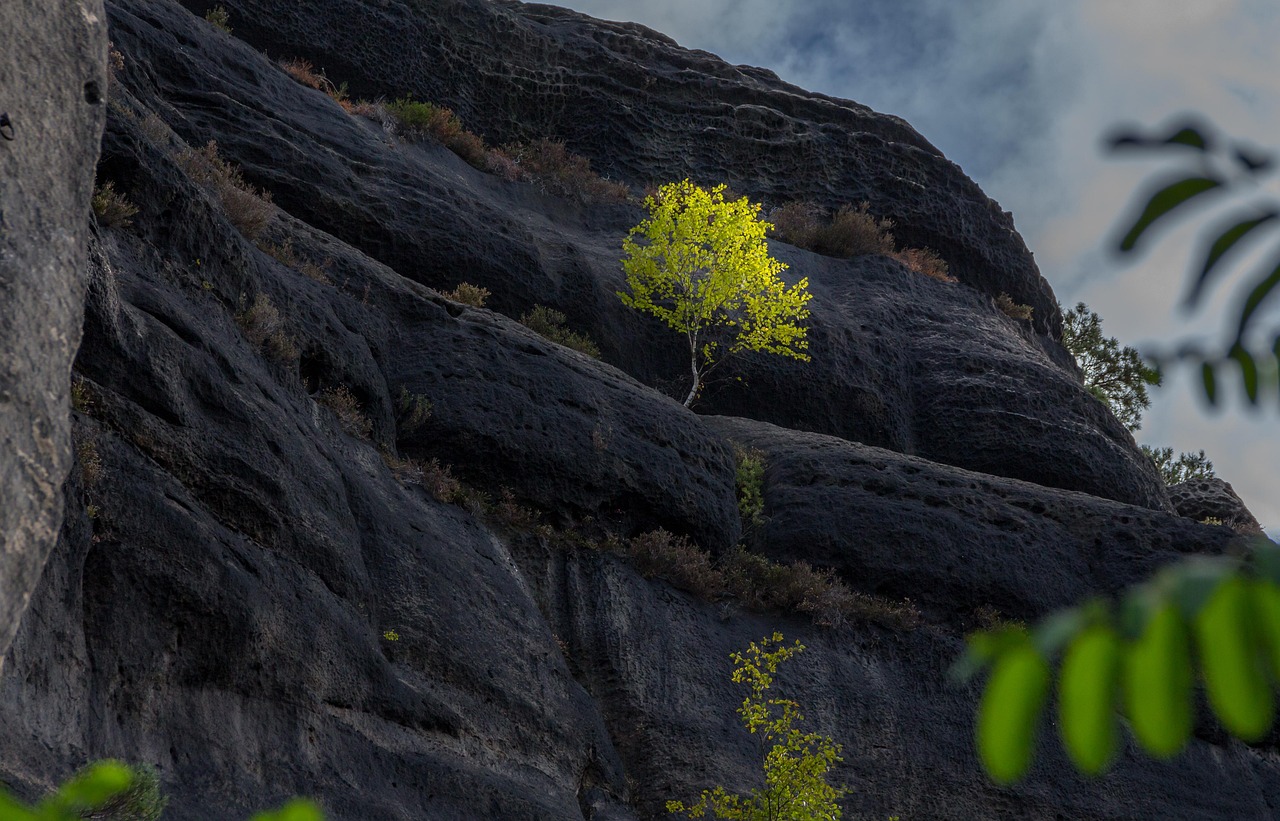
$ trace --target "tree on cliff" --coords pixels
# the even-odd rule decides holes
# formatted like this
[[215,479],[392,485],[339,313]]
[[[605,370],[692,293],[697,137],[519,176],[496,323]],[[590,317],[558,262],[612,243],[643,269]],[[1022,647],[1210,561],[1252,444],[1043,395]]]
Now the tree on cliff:
[[683,404],[688,408],[700,392],[708,375],[727,358],[746,350],[766,352],[808,361],[806,329],[801,323],[810,315],[805,305],[810,298],[805,278],[789,288],[777,275],[787,266],[769,256],[764,234],[771,226],[757,217],[761,206],[742,199],[725,201],[723,184],[708,191],[686,180],[665,185],[644,201],[650,215],[631,230],[623,245],[628,291],[617,294],[626,306],[654,315],[687,337],[691,361],[692,386]]
[[1121,347],[1116,338],[1103,336],[1100,316],[1080,301],[1071,311],[1063,311],[1062,343],[1073,355],[1084,373],[1084,383],[1087,389],[1111,408],[1116,417],[1132,432],[1141,427],[1141,413],[1151,405],[1146,386],[1160,384],[1160,372],[1146,364],[1136,349],[1127,346]]
[[840,821],[842,814],[838,802],[848,790],[826,783],[831,768],[843,760],[840,756],[841,746],[825,735],[803,732],[794,725],[804,720],[798,704],[788,699],[770,698],[767,692],[773,684],[779,665],[805,649],[798,640],[788,648],[779,632],[757,643],[752,642],[745,654],[735,652],[730,655],[736,666],[732,675],[733,682],[748,684],[749,691],[738,711],[746,731],[758,737],[763,757],[765,788],[745,797],[729,793],[722,785],[703,792],[696,804],[686,805],[680,801],[668,801],[666,807],[670,814],[681,813],[692,819],[705,818],[709,811],[714,818],[724,821]]
[[1154,463],[1166,485],[1171,486],[1199,478],[1212,478],[1216,475],[1213,464],[1207,457],[1203,449],[1196,454],[1183,452],[1175,460],[1173,447],[1156,448],[1142,444],[1141,449]]

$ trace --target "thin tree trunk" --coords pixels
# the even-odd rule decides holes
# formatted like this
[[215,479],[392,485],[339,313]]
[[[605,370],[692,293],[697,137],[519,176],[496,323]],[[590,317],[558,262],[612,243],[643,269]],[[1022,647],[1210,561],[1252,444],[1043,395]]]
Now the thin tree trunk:
[[693,377],[693,383],[690,391],[683,404],[687,408],[691,407],[692,402],[696,397],[700,384],[700,377],[696,363],[696,359],[691,359],[691,369]]

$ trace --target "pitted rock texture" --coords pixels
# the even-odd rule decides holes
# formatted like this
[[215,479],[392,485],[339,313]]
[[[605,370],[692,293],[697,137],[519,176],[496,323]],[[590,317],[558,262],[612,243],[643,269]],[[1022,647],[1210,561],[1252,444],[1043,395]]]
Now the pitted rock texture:
[[1228,482],[1216,477],[1195,479],[1172,486],[1169,491],[1172,502],[1179,515],[1199,521],[1214,519],[1242,534],[1263,535],[1262,527]]
[[[163,116],[190,145],[212,140],[293,216],[347,242],[406,276],[435,288],[450,289],[463,280],[491,290],[489,307],[516,318],[540,302],[565,312],[571,325],[597,339],[606,361],[673,396],[685,396],[688,361],[679,335],[622,305],[616,294],[626,283],[619,265],[621,239],[644,214],[635,204],[581,205],[475,171],[437,143],[395,144],[374,122],[348,116],[324,94],[298,85],[246,45],[185,14],[179,6],[154,0],[121,0],[112,4],[114,39],[135,61],[121,75],[142,104]],[[785,274],[792,281],[808,276],[813,291],[810,363],[752,356],[707,391],[697,411],[750,417],[910,453],[972,469],[1084,492],[1155,509],[1170,509],[1164,486],[1127,431],[1045,351],[1057,344],[1002,315],[988,298],[972,289],[923,278],[882,256],[839,261],[773,242],[773,252],[792,267]],[[210,92],[194,97],[186,90],[195,79]],[[373,7],[361,25],[373,26],[383,13]]]
[[[122,55],[99,172],[141,207],[132,227],[101,230],[91,247],[84,343],[74,364],[88,391],[72,421],[80,459],[62,489],[68,516],[0,675],[0,782],[30,801],[88,761],[109,756],[157,766],[172,818],[240,819],[298,793],[319,798],[333,821],[419,818],[626,821],[664,817],[663,803],[721,783],[737,792],[759,787],[758,747],[734,716],[743,692],[729,680],[728,653],[779,629],[810,648],[779,677],[779,693],[801,702],[811,728],[844,743],[845,818],[1271,818],[1279,776],[1273,745],[1245,746],[1204,731],[1170,764],[1125,752],[1102,781],[1077,778],[1047,733],[1029,781],[1011,788],[991,787],[971,752],[975,691],[945,679],[977,606],[1031,619],[1074,596],[1121,586],[1182,549],[1219,552],[1233,534],[1160,511],[1169,502],[1131,462],[1132,439],[1051,360],[1044,338],[1004,318],[979,292],[920,279],[879,257],[842,263],[779,247],[821,295],[813,335],[830,363],[806,371],[747,359],[737,373],[757,381],[751,394],[709,394],[703,411],[736,407],[801,428],[837,428],[845,438],[691,413],[645,383],[683,371],[675,341],[616,302],[618,239],[637,218],[635,206],[586,207],[478,173],[439,146],[392,143],[382,129],[288,79],[260,53],[167,0],[111,0],[112,36]],[[718,550],[738,539],[732,441],[766,449],[766,526],[748,534],[751,550],[833,568],[855,588],[917,599],[928,621],[909,633],[856,622],[831,632],[791,613],[748,614],[732,600],[706,602],[642,577],[592,538],[669,527]],[[212,139],[282,206],[256,244],[237,231],[216,196],[193,182],[175,157]],[[542,509],[534,522],[475,500],[447,505],[398,465],[405,456],[442,460],[495,501],[505,488]],[[544,341],[510,319],[537,303],[569,308],[572,326],[599,336],[606,362],[595,362]],[[353,41],[379,36],[389,57],[403,46],[378,21],[420,13],[393,0],[347,20]],[[370,421],[367,440],[348,433],[321,391],[346,386]],[[469,281],[493,288],[496,313],[451,303],[429,288]],[[432,401],[432,415],[412,431],[396,408],[402,388]],[[495,10],[555,19],[546,10],[452,4],[477,32]],[[1048,485],[1081,470],[1092,496],[992,475],[1019,469]],[[266,252],[287,242],[311,274]],[[250,25],[251,8],[234,5],[232,26]],[[1145,509],[1099,498],[1134,494]],[[580,526],[551,539],[546,524]],[[984,464],[984,475],[943,463]]]
[[0,50],[0,112],[9,121],[0,130],[0,636],[0,658],[8,646],[58,532],[62,516],[60,486],[69,468],[69,367],[79,342],[83,292],[82,274],[90,225],[89,201],[106,111],[106,20],[101,0],[78,0],[69,4],[5,3],[0,9],[0,31],[5,32]]
[[1193,525],[1169,514],[964,470],[831,437],[783,429],[767,423],[729,417],[706,417],[711,428],[742,447],[762,451],[765,468],[763,489],[764,523],[751,534],[749,545],[779,561],[805,560],[817,566],[835,568],[858,589],[895,598],[912,598],[936,619],[961,623],[982,607],[992,607],[1009,617],[1029,618],[1048,609],[1069,606],[1099,592],[1112,592],[1139,581],[1186,552],[1220,554],[1234,537],[1224,529]]
[[[902,244],[935,249],[962,282],[995,298],[1001,291],[1034,308],[1035,327],[1058,338],[1062,323],[1053,294],[1013,226],[1012,218],[904,121],[853,102],[812,93],[782,82],[771,71],[728,64],[708,53],[681,49],[671,39],[638,25],[608,23],[553,6],[480,0],[421,0],[411,3],[376,4],[358,0],[302,5],[287,0],[227,0],[237,35],[276,58],[302,57],[326,68],[335,81],[350,81],[353,95],[396,98],[405,94],[451,106],[473,130],[495,144],[548,137],[563,139],[571,149],[590,158],[598,170],[636,186],[690,177],[705,184],[726,182],[735,190],[776,204],[806,198],[831,206],[868,200],[873,213],[896,220],[895,234]],[[188,9],[203,14],[204,0],[183,0]],[[414,43],[412,48],[388,51],[389,42]]]

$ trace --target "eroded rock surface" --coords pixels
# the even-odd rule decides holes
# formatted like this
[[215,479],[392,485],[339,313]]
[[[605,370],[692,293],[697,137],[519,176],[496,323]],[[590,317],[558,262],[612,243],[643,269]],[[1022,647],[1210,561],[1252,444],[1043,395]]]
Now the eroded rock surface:
[[[146,0],[113,2],[113,37],[136,61],[121,74],[142,105],[159,114],[192,146],[212,140],[292,216],[345,241],[411,279],[444,290],[466,281],[491,290],[490,308],[517,318],[539,302],[561,310],[600,344],[605,360],[644,382],[683,398],[688,362],[678,334],[622,305],[615,293],[625,285],[619,263],[621,239],[643,214],[635,204],[581,205],[478,172],[436,143],[396,144],[374,122],[348,116],[328,97],[294,82],[238,39],[222,34],[173,4]],[[836,261],[774,242],[791,280],[808,277],[814,294],[810,363],[754,356],[708,392],[698,411],[744,416],[872,444],[965,467],[1165,510],[1171,509],[1163,485],[1126,430],[1045,349],[1057,344],[1002,315],[982,292],[921,277],[881,256]],[[274,15],[269,6],[235,15],[250,30]],[[387,43],[400,31],[371,7],[361,25],[386,25]],[[309,15],[290,11],[276,36]],[[482,5],[469,25],[489,14],[516,14]],[[195,78],[211,92],[193,97],[187,90]],[[447,17],[462,6],[430,6]]]
[[[103,230],[91,247],[85,339],[75,364],[87,391],[73,422],[80,460],[62,490],[69,514],[0,677],[0,780],[29,800],[91,759],[113,756],[156,766],[174,818],[236,819],[300,793],[320,798],[332,819],[647,819],[717,783],[741,792],[759,786],[757,747],[736,721],[743,693],[729,681],[728,653],[779,629],[810,647],[779,679],[780,692],[802,703],[811,726],[845,744],[846,818],[1270,818],[1278,774],[1271,746],[1251,748],[1206,732],[1169,765],[1126,753],[1102,782],[1078,779],[1049,739],[1028,782],[1009,789],[991,787],[971,753],[974,690],[950,685],[944,674],[982,606],[1019,619],[1130,582],[1183,551],[1222,551],[1232,533],[1178,518],[1125,430],[1059,366],[1049,340],[1001,315],[981,290],[922,279],[883,257],[833,261],[779,245],[776,250],[814,287],[813,365],[750,358],[698,408],[756,419],[698,416],[649,386],[684,374],[677,339],[618,304],[618,240],[639,217],[635,205],[587,206],[479,173],[435,143],[405,144],[288,78],[256,50],[167,0],[111,0],[112,37],[123,55],[99,172],[140,207],[132,226]],[[899,121],[782,86],[764,71],[731,68],[636,27],[597,24],[544,7],[476,3],[228,3],[237,33],[267,37],[343,76],[366,70],[375,91],[401,70],[418,96],[454,101],[499,102],[485,49],[568,69],[615,49],[599,77],[653,63],[654,94],[751,94],[836,126],[815,133],[871,147],[863,158],[916,157],[921,185],[947,184],[946,162]],[[640,575],[590,537],[671,528],[716,551],[738,540],[732,442],[765,450],[765,525],[748,533],[751,550],[832,568],[853,588],[918,601],[926,624],[903,632],[857,622],[826,631],[795,615],[746,613],[732,600],[706,602]],[[210,139],[281,207],[255,241],[180,158]],[[441,461],[494,501],[504,490],[542,510],[535,523],[471,500],[444,503],[406,459]],[[511,320],[538,302],[560,308],[602,344],[604,363],[552,345]],[[617,143],[618,172],[670,174],[660,131],[653,146]],[[979,247],[1001,222],[959,202],[980,191],[959,187],[957,244]],[[455,40],[418,43],[453,55],[419,72],[396,45],[452,24]],[[452,303],[430,289],[466,281],[491,288],[495,312]],[[610,100],[578,69],[564,73],[566,94],[582,85],[611,129]],[[339,15],[352,62],[324,62],[330,48],[329,15]],[[402,390],[432,403],[415,428],[400,406]],[[360,417],[332,409],[326,390],[346,388]],[[709,136],[722,161],[753,143]],[[1023,254],[1014,234],[977,255]],[[545,526],[578,523],[578,532],[551,540]],[[546,104],[544,79],[534,72],[526,91]],[[1028,269],[994,266],[1032,289]]]
[[69,367],[79,342],[83,292],[83,270],[90,225],[89,199],[106,111],[106,21],[101,0],[79,0],[46,8],[45,4],[6,3],[0,9],[0,31],[6,32],[0,52],[0,112],[7,120],[0,128],[0,658],[9,644],[56,536],[62,517],[60,486],[69,467]]
[[[994,297],[1002,291],[1034,308],[1037,328],[1058,334],[1061,321],[1053,295],[1004,211],[904,121],[850,101],[819,95],[782,82],[771,71],[727,64],[710,53],[681,49],[669,38],[639,25],[608,23],[553,6],[478,0],[439,0],[418,4],[378,4],[349,0],[305,8],[287,0],[229,0],[238,34],[273,57],[304,57],[328,69],[336,80],[349,80],[354,94],[433,100],[453,107],[468,125],[495,144],[554,136],[591,159],[597,169],[635,185],[692,177],[706,183],[727,182],[733,189],[778,203],[808,198],[830,205],[868,200],[874,212],[896,220],[895,236],[906,245],[931,247],[942,255],[963,282]],[[388,51],[387,42],[415,43],[414,48]],[[187,8],[203,14],[201,2],[186,0]]]
[[1170,496],[1174,506],[1179,515],[1199,521],[1214,520],[1241,533],[1256,535],[1263,535],[1262,527],[1235,492],[1230,484],[1218,477],[1191,480],[1170,487]]
[[968,620],[977,609],[992,607],[1009,617],[1022,618],[1072,604],[1100,591],[1115,591],[1146,578],[1154,570],[1188,552],[1221,553],[1233,537],[1224,530],[1194,525],[1169,514],[956,468],[826,436],[788,430],[765,423],[728,417],[707,417],[708,424],[731,441],[762,452],[766,467],[763,491],[765,522],[752,537],[758,550],[779,560],[804,560],[818,566],[836,568],[860,590],[917,601],[938,619],[954,622]]

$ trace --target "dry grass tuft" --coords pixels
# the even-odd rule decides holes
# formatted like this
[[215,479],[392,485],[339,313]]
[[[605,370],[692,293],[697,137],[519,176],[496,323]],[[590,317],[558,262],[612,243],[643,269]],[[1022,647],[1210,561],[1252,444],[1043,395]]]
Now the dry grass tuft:
[[299,355],[294,341],[286,332],[283,318],[266,293],[257,293],[252,304],[245,308],[243,294],[241,300],[241,309],[234,317],[246,339],[265,353],[269,358],[282,362],[293,362]]
[[250,239],[256,239],[269,223],[274,213],[270,196],[267,192],[255,189],[243,179],[241,171],[219,156],[216,142],[211,140],[201,149],[184,148],[176,157],[178,164],[190,178],[198,184],[211,189],[216,193],[227,216],[234,226]]
[[598,359],[601,355],[598,346],[586,335],[576,333],[566,327],[566,316],[561,312],[542,305],[535,305],[531,311],[520,318],[519,322],[545,338],[551,341]]
[[709,554],[700,550],[684,536],[677,537],[661,528],[632,538],[623,543],[614,543],[613,547],[624,554],[646,578],[663,578],[678,587],[706,599],[713,599],[725,592],[725,577],[714,565]]
[[661,578],[706,600],[713,600],[727,596],[738,599],[745,608],[761,611],[806,613],[819,625],[838,627],[853,621],[869,621],[894,629],[912,629],[921,623],[922,615],[909,600],[896,602],[879,596],[853,591],[829,569],[816,569],[802,561],[783,565],[739,548],[725,555],[717,562],[687,539],[659,529],[624,541],[611,536],[601,547],[624,556],[647,578]]
[[425,395],[411,393],[402,386],[396,403],[397,423],[400,435],[410,433],[422,427],[429,420],[434,406]]
[[229,24],[229,13],[225,7],[220,4],[207,10],[204,19],[217,28],[229,34],[233,31]]
[[465,282],[461,282],[454,290],[440,294],[447,299],[481,309],[491,294],[488,289]]
[[773,210],[769,218],[774,227],[773,235],[789,243],[824,255],[845,258],[868,254],[890,254],[894,252],[893,222],[887,219],[877,218],[869,213],[869,203],[863,202],[855,208],[849,205],[842,206],[828,221],[823,218],[821,209],[811,202],[792,202]]
[[113,182],[109,181],[95,188],[91,201],[93,210],[102,226],[113,228],[117,227],[122,228],[132,224],[132,219],[140,210],[124,194],[116,192]]
[[72,408],[79,413],[89,413],[94,405],[92,392],[86,379],[76,374],[72,379],[70,389],[70,396]]
[[286,238],[281,244],[275,244],[261,240],[257,242],[258,248],[284,265],[298,271],[314,281],[327,285],[333,284],[331,280],[325,272],[324,267],[301,257],[294,251],[292,244],[292,238]]
[[102,461],[95,441],[86,435],[77,437],[75,442],[76,456],[82,482],[87,488],[95,485],[101,480],[103,468]]
[[300,58],[294,58],[289,60],[280,60],[279,65],[288,75],[301,84],[314,89],[324,91],[332,87],[332,83],[315,70],[314,66],[310,61]]
[[489,170],[489,150],[480,137],[464,128],[462,122],[451,109],[430,103],[414,101],[406,97],[383,105],[384,109],[397,123],[399,132],[406,136],[429,136],[437,140],[475,168],[485,171]]
[[512,161],[530,178],[541,185],[544,190],[560,196],[579,198],[586,201],[623,202],[629,198],[630,190],[624,184],[602,178],[591,169],[589,160],[569,152],[563,142],[544,138],[527,144],[514,144],[503,147],[500,152]]
[[346,386],[338,385],[321,391],[315,398],[319,404],[330,409],[334,414],[343,430],[350,435],[356,438],[368,440],[372,432],[372,422],[363,411],[359,402]]
[[957,279],[949,275],[949,268],[946,262],[935,252],[927,248],[909,248],[889,254],[895,259],[901,262],[915,272],[948,283],[956,283]]
[[996,306],[1007,316],[1016,320],[1028,321],[1032,319],[1033,309],[1031,306],[1014,302],[1013,300],[1007,293],[1001,292],[995,299]]

